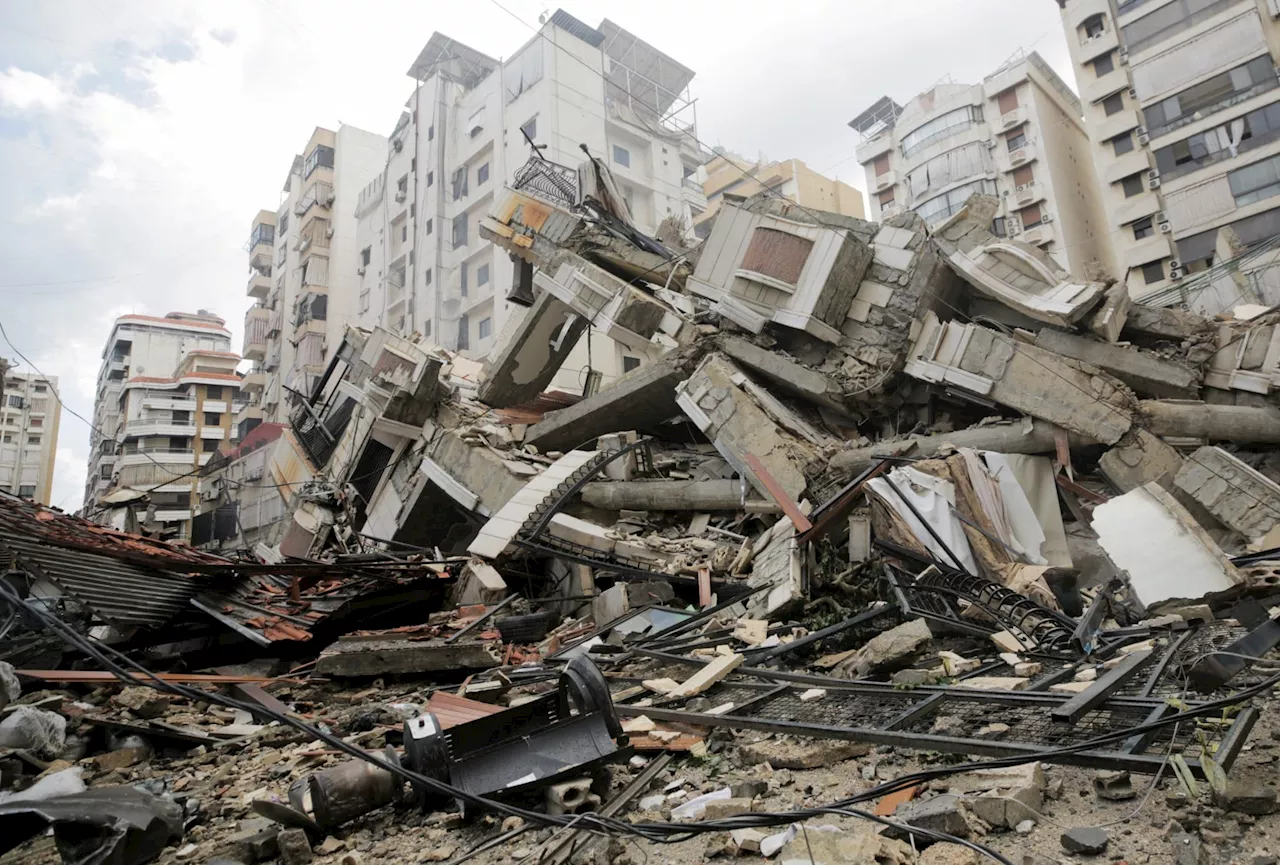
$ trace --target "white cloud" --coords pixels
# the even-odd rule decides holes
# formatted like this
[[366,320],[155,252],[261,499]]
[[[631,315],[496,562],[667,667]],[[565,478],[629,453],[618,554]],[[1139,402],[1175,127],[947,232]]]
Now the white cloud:
[[37,109],[52,111],[58,109],[67,102],[68,94],[58,82],[38,74],[10,66],[0,76],[0,105],[22,112]]

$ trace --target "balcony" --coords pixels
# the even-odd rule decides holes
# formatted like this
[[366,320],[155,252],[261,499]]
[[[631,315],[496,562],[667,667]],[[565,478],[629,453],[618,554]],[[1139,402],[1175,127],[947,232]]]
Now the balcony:
[[193,422],[176,422],[170,419],[139,419],[126,421],[118,438],[122,439],[126,438],[144,436],[191,436],[195,434],[196,426]]
[[[1139,117],[1136,111],[1132,109],[1122,110],[1098,123],[1096,130],[1095,140],[1103,142],[1108,141],[1126,132],[1134,129],[1140,125]],[[1099,107],[1093,108],[1097,113],[1101,114],[1103,110]]]
[[183,395],[154,395],[149,393],[143,396],[142,407],[146,409],[189,411],[195,412],[197,406],[196,399]]
[[1009,151],[1003,143],[996,149],[996,166],[1002,172],[1006,173],[1034,161],[1038,158],[1038,149],[1035,142],[1029,142],[1015,150]]
[[[1112,71],[1090,82],[1082,88],[1082,101],[1089,103],[1096,103],[1117,92],[1130,86],[1128,74],[1124,66],[1116,65]],[[1092,74],[1092,69],[1080,74]]]
[[1088,63],[1108,52],[1116,50],[1119,46],[1118,35],[1109,21],[1104,30],[1091,38],[1082,39],[1077,59],[1080,64]]
[[263,306],[255,305],[246,312],[245,323],[245,332],[242,356],[250,360],[260,361],[264,359],[267,351],[267,335],[270,310]]
[[1019,106],[1003,114],[998,121],[998,131],[1007,131],[1013,129],[1027,121],[1027,112],[1024,106]]
[[1044,245],[1051,242],[1056,239],[1056,235],[1053,224],[1049,222],[1044,222],[1023,231],[1017,239],[1032,245]]
[[224,440],[228,437],[224,428],[216,426],[202,426],[200,429],[200,438],[204,440]]
[[248,420],[257,420],[262,421],[265,417],[265,412],[261,406],[251,404],[245,406],[237,413],[235,422],[238,426]]
[[271,277],[254,270],[249,279],[247,286],[247,295],[256,299],[265,300],[269,293],[272,285]]
[[1011,206],[1021,209],[1041,200],[1045,197],[1044,185],[1038,182],[1033,181],[1017,188],[1008,196]]
[[859,163],[864,165],[878,157],[890,152],[893,147],[893,137],[891,132],[884,132],[876,137],[859,145],[855,150],[855,158]]
[[1099,161],[1105,166],[1102,172],[1103,180],[1108,184],[1114,184],[1136,173],[1143,172],[1145,181],[1145,175],[1152,167],[1148,152],[1140,148],[1114,158],[1109,164],[1104,159]]
[[[1123,264],[1125,268],[1137,268],[1149,263],[1171,257],[1175,255],[1171,242],[1172,235],[1158,232],[1137,242],[1125,249],[1123,255]],[[1132,234],[1128,238],[1132,243]]]
[[1124,225],[1145,217],[1153,215],[1162,209],[1160,200],[1156,193],[1151,191],[1146,191],[1125,200],[1124,204],[1112,209],[1112,217],[1115,224]]
[[162,522],[172,522],[189,520],[193,516],[190,508],[181,509],[169,508],[161,509],[157,508],[155,512],[155,520]]
[[250,249],[250,267],[260,271],[268,271],[272,268],[275,258],[275,251],[273,243],[265,240],[258,240]]
[[888,189],[896,184],[898,180],[897,172],[890,170],[885,173],[877,176],[874,182],[874,191],[878,193]]
[[123,467],[145,465],[151,465],[155,463],[191,467],[195,463],[196,455],[193,449],[178,449],[162,447],[149,447],[121,453],[118,464]]
[[204,400],[202,411],[219,413],[226,412],[228,404],[225,400]]

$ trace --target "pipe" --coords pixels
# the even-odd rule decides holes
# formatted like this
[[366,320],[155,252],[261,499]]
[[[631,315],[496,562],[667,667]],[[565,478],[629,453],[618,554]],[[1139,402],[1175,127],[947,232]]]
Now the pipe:
[[[884,442],[869,447],[847,450],[835,455],[830,462],[832,468],[849,475],[855,475],[868,469],[876,457],[890,456],[900,452],[912,457],[926,458],[936,456],[946,447],[966,447],[1009,454],[1028,454],[1051,453],[1056,449],[1054,434],[1061,428],[1039,419],[1025,419],[1009,423],[1002,423]],[[1092,444],[1092,440],[1076,433],[1069,433],[1069,441],[1073,446]]]
[[1140,410],[1148,419],[1149,431],[1161,437],[1180,437],[1244,443],[1280,444],[1280,412],[1274,408],[1231,405],[1218,405],[1201,402],[1172,400],[1146,400],[1140,402]]

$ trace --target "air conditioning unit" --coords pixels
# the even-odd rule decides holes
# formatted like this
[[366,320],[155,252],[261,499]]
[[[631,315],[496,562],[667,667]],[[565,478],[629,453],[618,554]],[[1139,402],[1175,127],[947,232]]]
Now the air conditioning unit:
[[1159,176],[1148,177],[1147,186],[1149,190],[1155,190],[1161,187],[1161,182]]
[[1184,271],[1180,268],[1170,267],[1169,272],[1169,279],[1175,281],[1183,279]]
[[1169,266],[1171,270],[1174,269],[1181,270],[1183,269],[1181,260],[1176,259],[1171,259],[1169,262]]
[[1042,215],[1042,219],[1041,220],[1042,224],[1048,224],[1052,223],[1053,219],[1051,215],[1046,213]]
[[1006,220],[1006,230],[1009,236],[1013,236],[1021,233],[1021,224],[1019,219],[1015,217],[1008,217]]
[[335,198],[335,193],[331,188],[320,191],[317,201],[322,206],[330,206],[333,202]]
[[1157,211],[1152,217],[1153,221],[1157,223],[1161,223],[1169,221],[1168,217],[1165,211]]
[[245,474],[246,480],[257,480],[262,478],[264,474],[264,471],[262,467],[254,467],[247,470]]
[[1146,172],[1149,180],[1153,179],[1158,180],[1160,176],[1158,169],[1150,169]]
[[1127,94],[1132,100],[1137,98],[1136,90],[1133,88],[1128,88]]
[[1138,145],[1145,145],[1149,144],[1150,138],[1146,133],[1140,133],[1137,137]]

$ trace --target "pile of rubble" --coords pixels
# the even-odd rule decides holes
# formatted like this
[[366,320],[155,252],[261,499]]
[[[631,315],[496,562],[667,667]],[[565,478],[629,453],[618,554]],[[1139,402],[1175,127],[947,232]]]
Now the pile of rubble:
[[[416,338],[352,329],[288,431],[261,439],[287,517],[249,560],[148,543],[14,500],[0,501],[0,552],[10,567],[0,592],[15,608],[0,644],[6,711],[0,723],[0,839],[26,862],[55,846],[67,862],[271,861],[694,862],[721,855],[793,862],[1026,862],[1103,855],[1132,862],[1274,862],[1277,796],[1269,774],[1278,729],[1267,710],[1280,631],[1280,416],[1270,392],[1280,381],[1280,312],[1244,307],[1216,319],[1131,303],[1121,282],[1073,278],[1038,248],[989,233],[997,202],[980,196],[932,231],[909,213],[880,224],[809,210],[767,195],[726,201],[706,242],[688,250],[637,233],[605,167],[589,160],[568,195],[565,170],[533,158],[481,229],[512,256],[519,278],[510,300],[522,306],[483,366]],[[619,343],[646,363],[581,398],[548,387],[589,329]],[[209,467],[214,485],[239,452]]]

